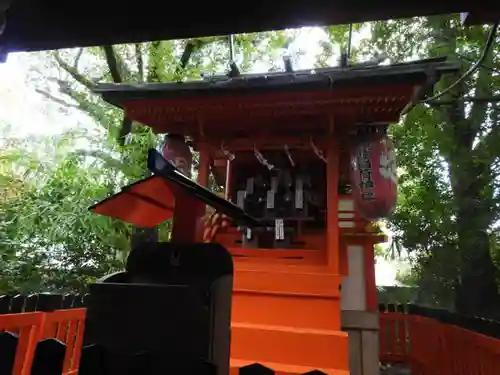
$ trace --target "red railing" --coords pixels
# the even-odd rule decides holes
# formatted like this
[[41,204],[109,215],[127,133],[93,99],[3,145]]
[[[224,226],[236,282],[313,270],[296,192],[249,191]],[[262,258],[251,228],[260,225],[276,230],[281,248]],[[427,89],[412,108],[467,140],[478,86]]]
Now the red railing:
[[[433,318],[399,312],[381,312],[380,317],[380,360],[386,364],[401,364],[411,368],[411,375],[496,375],[500,373],[500,339],[495,338],[450,324],[443,323]],[[0,333],[7,334],[15,333],[17,350],[12,366],[14,375],[30,375],[34,357],[43,355],[43,350],[36,345],[43,340],[49,338],[57,338],[61,345],[65,345],[65,356],[61,358],[63,375],[77,375],[82,350],[85,314],[84,308],[45,312],[36,312],[0,315]]]
[[[80,357],[83,341],[85,318],[86,310],[82,308],[74,309],[60,310],[48,313],[42,312],[35,312],[0,315],[0,335],[9,335],[12,339],[7,341],[9,346],[13,345],[15,349],[15,356],[12,368],[12,375],[28,375],[32,374],[32,368],[35,355],[43,355],[43,348],[39,351],[38,343],[45,339],[56,338],[59,343],[65,347],[65,353],[62,365],[62,374],[67,375],[73,375],[78,373]],[[2,346],[8,353],[11,348]],[[4,355],[1,359],[5,359]]]
[[500,373],[500,340],[449,324],[442,323],[437,320],[422,316],[391,312],[382,312],[380,316],[380,356],[381,362],[389,364],[403,364],[409,367],[412,375],[496,375]]

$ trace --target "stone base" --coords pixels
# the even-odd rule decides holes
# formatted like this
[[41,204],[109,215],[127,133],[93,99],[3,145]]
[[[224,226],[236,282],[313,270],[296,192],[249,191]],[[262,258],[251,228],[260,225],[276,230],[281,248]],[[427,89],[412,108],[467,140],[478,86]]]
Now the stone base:
[[378,313],[360,311],[348,310],[342,311],[341,320],[342,330],[348,333],[349,339],[349,366],[351,375],[379,375],[379,318]]

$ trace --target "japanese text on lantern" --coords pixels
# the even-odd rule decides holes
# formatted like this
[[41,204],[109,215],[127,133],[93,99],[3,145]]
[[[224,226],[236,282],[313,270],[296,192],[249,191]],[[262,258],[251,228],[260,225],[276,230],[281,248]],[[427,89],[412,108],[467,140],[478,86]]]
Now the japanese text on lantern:
[[396,162],[395,157],[395,153],[393,148],[388,148],[385,152],[381,153],[380,158],[380,166],[379,170],[382,177],[386,179],[390,180],[396,184],[397,182]]
[[372,177],[372,164],[370,156],[371,150],[372,149],[370,144],[363,144],[358,150],[357,160],[360,177],[360,184],[359,186],[362,192],[362,199],[367,200],[371,200],[375,199],[375,195],[373,189],[375,186]]

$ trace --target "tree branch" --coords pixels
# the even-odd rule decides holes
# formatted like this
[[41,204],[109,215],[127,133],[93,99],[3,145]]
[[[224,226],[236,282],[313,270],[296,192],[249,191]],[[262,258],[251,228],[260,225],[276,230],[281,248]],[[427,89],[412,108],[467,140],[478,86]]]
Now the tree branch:
[[199,40],[194,39],[196,40],[191,40],[187,41],[186,46],[185,44],[184,50],[180,58],[179,63],[176,69],[176,75],[180,77],[180,76],[185,69],[189,62],[193,54],[199,48],[196,42]]
[[479,159],[484,161],[489,165],[493,164],[494,160],[500,157],[500,150],[498,146],[500,143],[500,106],[496,105],[492,110],[490,115],[491,119],[491,129],[489,133],[483,137],[480,141],[475,150],[475,152]]
[[126,167],[128,166],[120,160],[115,158],[111,155],[110,155],[105,152],[98,150],[94,150],[78,149],[73,152],[74,156],[75,155],[95,158],[99,160],[105,164],[107,168],[115,169],[119,170],[127,176],[131,175],[130,174],[130,170]]
[[60,67],[66,71],[71,77],[84,86],[89,89],[93,89],[96,85],[96,83],[90,80],[78,71],[78,69],[70,65],[61,57],[57,51],[53,53],[54,58]]
[[46,91],[39,89],[35,89],[36,92],[48,99],[64,107],[70,108],[81,109],[79,105],[77,105],[69,103],[62,99],[58,98]]
[[138,81],[141,83],[145,82],[144,81],[144,70],[143,51],[142,44],[140,43],[136,43],[135,46],[135,50],[137,66],[138,74]]
[[[492,71],[483,67],[480,67],[475,85],[474,96],[491,97],[493,93],[492,80]],[[478,132],[486,117],[489,103],[485,101],[477,101],[473,102],[469,117],[469,120],[473,129]],[[491,48],[486,57],[483,63],[489,66],[493,63],[494,48]]]
[[41,89],[35,89],[35,91],[50,100],[55,102],[61,106],[78,109],[86,114],[99,124],[103,126],[107,129],[113,128],[113,131],[118,131],[118,127],[117,124],[110,123],[108,114],[107,114],[105,109],[100,105],[98,105],[91,99],[96,96],[72,89],[70,82],[53,77],[47,77],[47,80],[56,83],[61,94],[67,96],[78,104],[68,103],[66,100],[56,97],[51,93]]
[[62,93],[69,96],[72,99],[78,103],[78,108],[84,112],[92,118],[99,124],[107,128],[112,128],[116,129],[116,124],[110,123],[110,118],[104,107],[97,105],[84,94],[71,89],[70,87],[65,89],[61,89]]
[[121,146],[124,146],[126,137],[132,130],[132,120],[125,116],[125,114],[124,114],[121,125],[120,132],[118,137],[118,141]]
[[[122,77],[115,52],[111,45],[106,45],[102,47],[104,51],[106,59],[107,64],[109,68],[112,78],[115,83],[122,83],[123,81]],[[126,135],[130,133],[132,129],[132,121],[126,117],[125,112],[124,113],[120,130],[118,137],[118,142],[122,147],[125,143],[125,139]]]
[[114,83],[121,83],[123,82],[121,73],[118,64],[116,55],[114,51],[113,46],[110,45],[106,45],[102,47],[104,52],[107,64],[110,71],[110,73]]
[[484,96],[466,97],[458,98],[450,100],[440,100],[432,101],[428,103],[431,106],[435,106],[435,107],[447,105],[453,105],[457,102],[469,102],[473,103],[478,102],[487,103],[500,102],[500,95],[494,95],[490,96]]
[[205,46],[216,41],[217,38],[204,38],[202,39],[194,39],[188,40],[184,48],[184,50],[180,58],[179,63],[175,71],[175,77],[179,80],[181,79],[185,70],[194,54],[200,50]]
[[156,61],[156,59],[157,53],[161,45],[161,41],[157,41],[155,42],[151,42],[149,45],[148,56],[149,59],[148,63],[147,82],[158,82],[160,81],[158,71],[160,68],[158,65],[158,61]]
[[76,55],[75,60],[73,66],[76,69],[78,69],[79,63],[80,60],[84,50],[83,48],[80,48]]

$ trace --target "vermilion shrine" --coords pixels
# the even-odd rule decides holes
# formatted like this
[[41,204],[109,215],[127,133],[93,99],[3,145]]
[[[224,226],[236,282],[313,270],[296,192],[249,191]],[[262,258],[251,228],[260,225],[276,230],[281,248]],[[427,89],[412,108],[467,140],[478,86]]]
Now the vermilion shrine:
[[[160,150],[150,149],[147,162],[152,177],[137,182],[90,208],[93,212],[149,228],[173,219],[171,243],[147,243],[131,250],[125,271],[107,276],[92,286],[86,312],[80,309],[1,316],[2,342],[12,349],[12,374],[27,375],[40,363],[51,359],[36,354],[44,337],[67,337],[61,367],[65,375],[188,373],[224,375],[263,366],[258,373],[307,374],[314,373],[368,375],[379,373],[377,297],[375,287],[373,246],[386,240],[372,222],[390,215],[395,208],[397,189],[395,151],[387,129],[398,121],[402,112],[429,96],[440,75],[459,70],[442,58],[387,66],[345,63],[341,67],[298,72],[286,64],[286,72],[256,75],[233,74],[198,81],[145,85],[102,85],[96,90],[108,102],[123,109],[126,117],[167,136]],[[468,11],[461,21],[471,24],[498,23],[499,6],[468,1],[370,3],[305,1],[256,5],[244,11],[216,2],[206,9],[179,2],[179,16],[168,18],[147,1],[139,7],[108,6],[90,0],[75,13],[74,3],[51,5],[38,0],[0,1],[0,61],[13,52],[261,31],[308,25],[362,22],[372,20]],[[495,372],[499,345],[484,337],[419,318],[410,331],[413,370],[431,369],[445,375],[475,367],[483,374]],[[481,354],[480,366],[447,358],[442,364],[440,356],[463,338],[471,341],[469,348],[494,348]],[[426,350],[415,329],[430,327],[438,331]],[[81,325],[55,323],[56,314],[85,322],[85,338]],[[196,182],[191,179],[194,151],[197,155]],[[47,371],[40,367],[32,371],[46,375]],[[82,350],[84,340],[94,343]],[[398,344],[407,343],[405,333]]]
[[[456,70],[454,65],[439,59],[388,66],[374,66],[264,75],[243,75],[195,82],[137,85],[102,85],[96,90],[106,101],[123,109],[127,117],[167,135],[161,152],[150,150],[149,166],[153,176],[124,188],[122,192],[92,207],[93,212],[127,221],[143,227],[154,226],[173,218],[172,245],[203,241],[222,244],[231,253],[235,266],[231,324],[231,369],[258,361],[284,373],[304,373],[314,368],[332,374],[370,374],[378,368],[377,309],[373,247],[386,239],[370,222],[392,214],[397,201],[395,151],[387,132],[389,125],[398,122],[401,111],[432,89],[429,71],[436,80],[442,74]],[[197,184],[191,181],[192,151],[199,152]],[[206,220],[206,202],[218,210]],[[224,192],[224,200],[211,191],[214,187]]]

